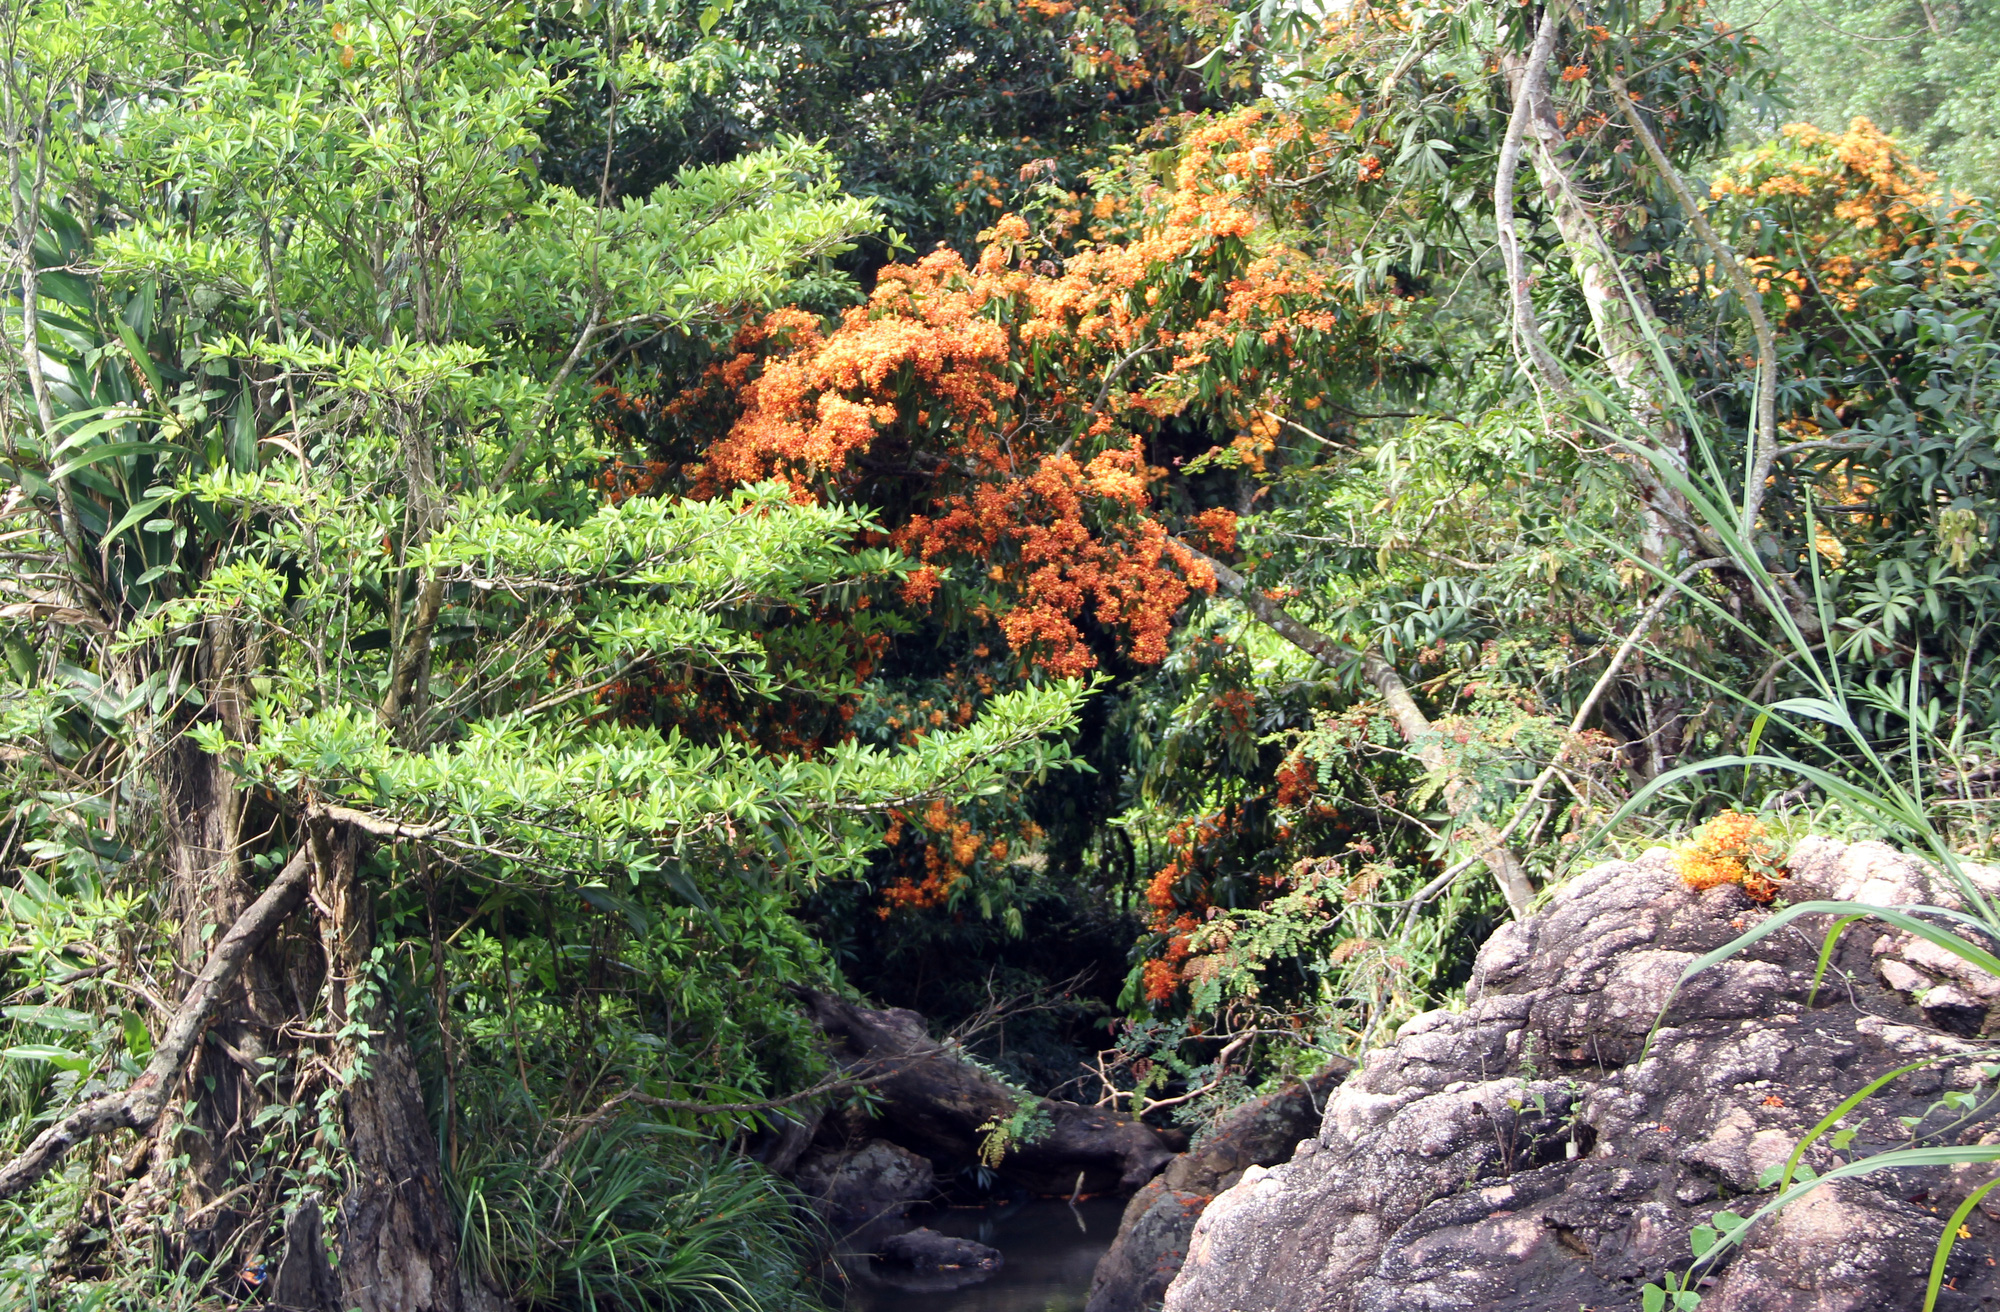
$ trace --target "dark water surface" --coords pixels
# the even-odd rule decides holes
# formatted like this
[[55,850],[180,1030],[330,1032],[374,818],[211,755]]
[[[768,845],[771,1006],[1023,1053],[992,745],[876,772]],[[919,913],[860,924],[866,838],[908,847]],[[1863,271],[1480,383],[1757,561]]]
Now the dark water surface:
[[1002,1269],[980,1282],[954,1286],[953,1277],[924,1278],[897,1272],[862,1257],[847,1265],[852,1279],[845,1305],[846,1312],[1082,1312],[1096,1263],[1114,1239],[1124,1204],[1119,1198],[1081,1200],[1074,1209],[1062,1200],[1032,1200],[974,1209],[951,1209],[911,1215],[914,1222],[948,1236],[975,1240],[1000,1250],[1005,1257]]

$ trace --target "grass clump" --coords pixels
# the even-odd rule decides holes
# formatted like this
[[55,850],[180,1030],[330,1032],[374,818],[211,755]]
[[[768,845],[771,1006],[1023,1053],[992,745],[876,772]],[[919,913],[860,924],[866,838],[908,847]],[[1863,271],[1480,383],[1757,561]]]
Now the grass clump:
[[779,1181],[751,1160],[686,1148],[665,1138],[662,1129],[625,1120],[592,1134],[545,1168],[526,1147],[495,1136],[461,1159],[450,1183],[462,1220],[462,1258],[468,1274],[528,1312],[814,1312],[822,1306],[811,1295],[812,1238],[807,1221]]

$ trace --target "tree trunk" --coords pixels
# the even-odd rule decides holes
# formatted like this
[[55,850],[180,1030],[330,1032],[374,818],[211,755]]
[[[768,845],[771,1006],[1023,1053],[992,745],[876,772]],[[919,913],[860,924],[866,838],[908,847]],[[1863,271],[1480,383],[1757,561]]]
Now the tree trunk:
[[[243,1177],[255,1146],[249,1125],[266,1100],[256,1085],[259,1061],[270,1055],[280,1025],[298,1010],[286,995],[270,944],[247,960],[236,985],[224,1000],[186,1071],[191,1104],[186,1122],[175,1134],[175,1146],[189,1157],[183,1202],[193,1210],[203,1207]],[[183,737],[170,748],[166,800],[169,836],[171,914],[177,923],[175,954],[184,978],[200,968],[217,934],[231,926],[256,897],[236,856],[242,828],[242,798],[220,762]],[[210,1213],[209,1233],[219,1241],[231,1227],[231,1208]]]
[[[266,1063],[281,1045],[281,1028],[302,1010],[284,967],[286,944],[275,934],[254,949],[221,1000],[182,1074],[182,1090],[155,1125],[146,1173],[127,1191],[117,1226],[128,1242],[144,1242],[176,1206],[182,1217],[169,1236],[172,1248],[214,1259],[246,1221],[277,1206],[275,1175],[256,1180],[257,1114],[271,1100],[273,1071]],[[198,748],[183,721],[158,751],[158,775],[167,867],[166,912],[175,925],[176,991],[190,983],[202,969],[217,941],[259,896],[242,863],[249,795],[239,787],[224,761]],[[200,718],[219,721],[233,735],[241,732],[242,708],[236,695],[256,654],[246,650],[228,619],[207,620],[197,656],[198,670],[212,696]]]
[[[1534,172],[1571,262],[1572,271],[1589,313],[1604,363],[1624,394],[1643,438],[1682,470],[1687,468],[1686,436],[1670,411],[1671,388],[1661,374],[1654,346],[1657,318],[1644,290],[1622,278],[1616,253],[1565,159],[1570,143],[1548,93],[1547,66],[1511,53],[1502,55],[1501,66],[1511,92],[1526,115],[1525,131]],[[1692,555],[1714,555],[1695,527],[1684,499],[1641,461],[1627,461],[1640,492],[1644,557],[1656,564],[1665,563],[1668,541],[1680,541]]]
[[342,1104],[351,1179],[337,1217],[341,1307],[362,1312],[459,1312],[464,1304],[459,1273],[457,1220],[444,1193],[440,1154],[425,1108],[409,1040],[389,992],[392,984],[375,954],[372,905],[358,873],[360,835],[351,826],[332,824],[314,835],[318,863],[314,891],[322,912],[334,1024],[346,1033],[359,1021],[366,1035],[343,1044],[352,1078]]
[[[50,1128],[0,1172],[0,1199],[17,1192],[53,1168],[71,1148],[96,1136],[130,1126],[147,1135],[129,1170],[153,1163],[127,1192],[117,1227],[129,1253],[162,1239],[170,1263],[179,1254],[247,1259],[261,1247],[284,1199],[276,1192],[290,1176],[285,1170],[256,1171],[262,1138],[257,1113],[268,1094],[306,1104],[323,1086],[296,1082],[305,1043],[331,1044],[311,1065],[337,1073],[348,1186],[338,1212],[339,1272],[329,1271],[317,1238],[322,1217],[316,1198],[292,1203],[272,1298],[305,1312],[465,1312],[459,1276],[456,1216],[446,1202],[440,1158],[425,1110],[415,1063],[373,935],[372,909],[358,870],[361,843],[374,834],[416,834],[336,807],[314,806],[306,813],[304,842],[277,877],[242,909],[209,948],[199,928],[188,936],[208,954],[141,1076],[128,1090],[101,1096]],[[222,907],[248,884],[224,842],[233,803],[216,763],[198,752],[168,753],[178,770],[167,808],[177,874],[202,874],[174,891],[199,895],[198,907]],[[321,921],[319,941],[282,932],[309,894]],[[325,1021],[287,1002],[319,991],[295,986],[302,970],[325,985]],[[289,1059],[258,1066],[239,1045]],[[208,1272],[214,1282],[233,1286],[233,1266]],[[300,969],[289,976],[277,967],[288,953]]]

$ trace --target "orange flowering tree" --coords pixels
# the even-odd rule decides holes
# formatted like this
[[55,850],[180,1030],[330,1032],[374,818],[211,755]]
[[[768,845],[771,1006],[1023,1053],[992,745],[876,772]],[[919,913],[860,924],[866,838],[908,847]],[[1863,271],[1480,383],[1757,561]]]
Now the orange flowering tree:
[[[1784,333],[1779,351],[1783,424],[1789,440],[1766,511],[1802,560],[1810,543],[1841,615],[1841,654],[1863,695],[1861,713],[1874,731],[1899,735],[1912,693],[1935,700],[1944,739],[1977,744],[2000,726],[2000,667],[1987,636],[2000,620],[2000,471],[1982,398],[2000,381],[2000,355],[1987,332],[1970,330],[2000,312],[1995,219],[1982,203],[1942,193],[1913,157],[1868,121],[1858,119],[1839,134],[1800,124],[1728,162],[1713,184],[1714,212],[1728,223]],[[1728,376],[1731,362],[1720,359],[1711,374]]]
[[[1436,652],[1424,703],[1449,713],[1482,676],[1533,688],[1539,718],[1558,721],[1600,667],[1567,645],[1623,624],[1630,582],[1577,550],[1576,528],[1616,529],[1619,477],[1530,422],[1398,425],[1408,411],[1505,397],[1520,381],[1482,293],[1497,292],[1465,219],[1485,212],[1509,97],[1500,61],[1406,57],[1415,19],[1392,6],[1362,7],[1320,32],[1307,69],[1320,85],[1275,108],[1164,122],[1124,163],[1077,189],[1059,167],[979,168],[963,198],[968,212],[1003,211],[976,251],[936,251],[881,271],[867,300],[831,320],[794,308],[755,315],[690,388],[625,386],[616,413],[663,482],[709,495],[775,476],[801,500],[861,503],[917,566],[884,609],[949,636],[922,660],[899,643],[874,668],[960,684],[950,696],[861,693],[841,732],[901,736],[988,694],[976,684],[1102,669],[1126,678],[1167,664],[1193,640],[1178,624],[1217,579],[1198,551],[1234,562],[1251,586],[1355,645],[1393,641],[1398,664]],[[1255,682],[1216,679],[1170,710],[1201,745],[1173,766],[1189,777],[1129,859],[1149,931],[1134,997],[1171,1011],[1229,974],[1217,925],[1317,887],[1400,892],[1429,879],[1430,838],[1391,816],[1432,802],[1398,734],[1327,773],[1263,739],[1351,707],[1355,693],[1326,680],[1285,707]],[[1713,29],[1691,3],[1651,17],[1564,33],[1555,115],[1643,286],[1684,291],[1674,234],[1609,100],[1608,76],[1627,67],[1676,159],[1719,139],[1721,89],[1750,58],[1746,41]],[[883,896],[862,919],[957,915],[1022,867],[1024,819],[984,803],[902,816]],[[1492,715],[1442,718],[1451,761],[1471,760]],[[1544,276],[1536,300],[1549,324],[1583,319],[1575,290]],[[1545,225],[1523,224],[1534,260],[1553,273],[1565,257]],[[1492,774],[1524,763],[1517,742],[1493,756]],[[1649,724],[1618,721],[1619,739],[1652,742]],[[1489,908],[1480,903],[1449,932],[1472,934]],[[1676,43],[1703,47],[1698,57],[1661,63]],[[1534,219],[1547,200],[1524,192],[1517,207]],[[1606,698],[1605,721],[1640,693]],[[1434,297],[1423,325],[1409,307]]]
[[1090,195],[1055,197],[1038,215],[1003,217],[973,262],[945,250],[882,271],[873,295],[830,327],[796,310],[768,315],[739,334],[733,355],[710,369],[709,387],[677,399],[673,416],[730,414],[728,431],[685,463],[684,476],[704,494],[774,476],[791,481],[801,498],[859,499],[883,510],[891,541],[921,562],[902,590],[912,606],[943,605],[992,631],[1023,664],[1061,675],[1085,672],[1101,662],[1085,630],[1093,626],[1141,665],[1161,660],[1175,612],[1213,577],[1173,536],[1184,531],[1212,550],[1231,550],[1234,509],[1211,503],[1165,462],[1200,459],[1199,469],[1256,471],[1275,444],[1281,412],[1310,413],[1371,360],[1396,303],[1355,301],[1340,270],[1289,241],[1273,216],[1291,203],[1273,185],[1285,157],[1312,149],[1308,132],[1295,118],[1248,110],[1192,127],[1175,146],[1168,181],[1134,170],[1104,179]]
[[[1395,350],[1404,302],[1356,296],[1342,248],[1305,240],[1315,207],[1292,183],[1346,152],[1339,106],[1313,121],[1264,110],[1180,121],[1161,131],[1157,149],[1078,193],[1031,169],[1032,206],[999,219],[973,258],[942,250],[881,272],[870,298],[832,321],[789,307],[745,322],[692,388],[607,387],[602,420],[642,453],[607,472],[607,485],[626,493],[679,487],[704,497],[773,477],[789,482],[800,500],[864,504],[916,567],[893,596],[852,597],[823,618],[832,633],[860,615],[851,694],[809,726],[829,743],[849,734],[888,744],[961,719],[999,685],[1104,669],[1129,676],[1167,658],[1177,615],[1215,583],[1199,552],[1233,552],[1236,520],[1298,443],[1299,420],[1330,427],[1349,392],[1404,367]],[[1032,814],[1010,799],[901,816],[869,916],[955,917],[972,908],[1018,927],[1017,895],[1042,844],[1037,820],[1081,830],[1084,818]],[[750,732],[779,710],[739,706],[685,680],[647,695],[701,732]],[[954,634],[951,660],[912,663],[886,642],[900,623]],[[1084,806],[1115,812],[1123,763],[1106,759],[1104,789]],[[1149,871],[1120,876],[1130,891]]]
[[1925,171],[1894,140],[1866,118],[1857,118],[1840,134],[1803,123],[1786,125],[1775,140],[1733,157],[1711,182],[1710,196],[1730,219],[1761,295],[1781,298],[1791,327],[1856,309],[1861,295],[1881,281],[1887,269],[1903,257],[1930,249],[1937,235],[1937,210],[1946,198],[1935,189],[1936,175]]

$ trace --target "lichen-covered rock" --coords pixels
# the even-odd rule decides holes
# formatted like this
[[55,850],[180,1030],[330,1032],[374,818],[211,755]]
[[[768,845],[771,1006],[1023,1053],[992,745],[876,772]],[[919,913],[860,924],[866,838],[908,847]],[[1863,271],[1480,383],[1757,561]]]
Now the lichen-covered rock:
[[1181,1264],[1196,1221],[1212,1196],[1234,1184],[1250,1168],[1288,1159],[1298,1142],[1316,1132],[1327,1096],[1352,1067],[1342,1060],[1300,1082],[1236,1107],[1196,1144],[1137,1192],[1128,1203],[1116,1239],[1096,1268],[1085,1312],[1134,1312],[1157,1306]]
[[[1901,1078],[1844,1123],[1858,1134],[1840,1153],[1824,1138],[1808,1154],[1812,1167],[1910,1142],[1905,1116],[1955,1142],[1974,1142],[1996,1126],[1982,1114],[1963,1124],[1939,1099],[1980,1085],[1979,1047],[1939,1026],[1880,973],[1883,955],[1916,969],[1927,959],[1904,944],[1876,954],[1881,928],[1858,924],[1844,939],[1816,1001],[1807,1003],[1825,921],[1803,920],[1683,986],[1648,1046],[1648,1035],[1686,965],[1769,915],[1732,885],[1691,893],[1659,850],[1634,861],[1604,864],[1559,890],[1539,914],[1501,928],[1481,951],[1464,1010],[1418,1016],[1332,1095],[1319,1133],[1275,1170],[1252,1169],[1204,1210],[1165,1305],[1169,1312],[1559,1312],[1640,1308],[1642,1284],[1691,1265],[1690,1231],[1725,1206],[1746,1215],[1769,1197],[1760,1180],[1830,1108],[1874,1077],[1926,1055],[1939,1063]],[[1723,1312],[1826,1312],[1919,1309],[1942,1214],[1994,1170],[1930,1168],[1833,1181],[1758,1229],[1703,1285],[1703,1308]],[[1881,844],[1808,840],[1793,856],[1785,896],[1951,905],[1956,895],[1921,866]],[[1976,1212],[1954,1254],[1944,1309],[2000,1307],[1994,1221]],[[1976,981],[1951,979],[1976,1000]]]

